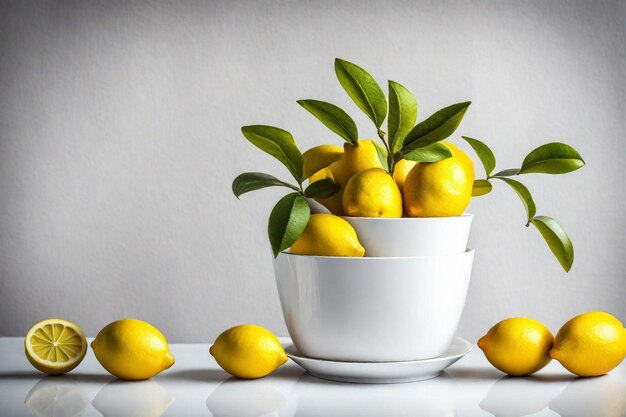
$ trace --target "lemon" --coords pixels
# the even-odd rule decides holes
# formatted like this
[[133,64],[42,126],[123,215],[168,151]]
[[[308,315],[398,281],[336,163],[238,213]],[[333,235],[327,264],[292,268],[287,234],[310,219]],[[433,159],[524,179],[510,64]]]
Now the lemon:
[[87,343],[83,331],[74,323],[58,318],[50,318],[37,323],[30,328],[25,337],[24,343],[26,356],[29,362],[40,371],[52,375],[64,374],[75,368],[84,358],[87,348]]
[[171,354],[166,340],[160,331],[148,323],[140,320],[132,319],[122,319],[109,324],[102,329],[91,344],[92,348],[97,359],[108,372],[121,379],[132,380],[148,379],[168,368],[174,364],[174,358]]
[[224,370],[235,377],[246,379],[259,378],[268,375],[287,361],[287,356],[279,341],[273,333],[262,327],[251,324],[244,324],[228,329],[219,335],[210,349],[210,353]]
[[550,362],[549,352],[553,342],[553,336],[546,326],[535,320],[528,318],[510,318],[502,321],[493,326],[478,342],[478,346],[482,349],[486,357],[493,366],[509,375],[518,376],[528,375],[538,371]]
[[[338,215],[343,215],[342,197],[344,188],[352,176],[357,173],[372,168],[382,168],[375,145],[372,140],[367,139],[357,140],[357,145],[345,142],[343,152],[340,158],[325,169],[317,172],[309,179],[310,183],[326,178],[330,178],[340,186],[339,192],[326,199],[316,199],[322,204],[333,214]],[[329,154],[331,149],[326,149]]]
[[365,250],[359,241],[355,230],[348,222],[340,217],[330,214],[321,213],[311,215],[306,227],[302,234],[290,248],[291,253],[302,255],[334,256],[341,257],[361,257],[365,255]]
[[[330,197],[326,198],[316,198],[315,200],[324,206],[333,214],[339,215],[343,215],[342,196],[342,189],[340,185],[340,190]],[[309,178],[309,183],[313,183],[320,180],[325,179],[330,179],[336,182],[332,173],[331,169],[328,167],[318,171]]]
[[345,186],[352,176],[357,173],[372,168],[382,168],[378,155],[377,149],[372,140],[358,140],[357,145],[349,143],[344,143],[344,154],[338,161],[330,166],[331,171],[336,182],[342,186]]
[[603,312],[589,312],[574,317],[562,326],[556,336],[554,346],[550,352],[551,357],[557,360],[569,371],[580,376],[596,376],[606,374],[620,364],[626,355],[626,330],[621,322],[609,313]]
[[343,151],[341,147],[333,145],[321,145],[311,148],[303,153],[303,178],[305,179],[310,177],[314,174],[322,169],[327,167],[338,160],[343,156]]
[[402,159],[396,163],[393,174],[393,178],[397,185],[401,192],[403,190],[403,186],[407,175],[415,166],[418,162]]
[[344,213],[349,216],[358,217],[402,217],[402,199],[400,191],[394,180],[388,172],[381,168],[372,168],[355,174],[349,181],[345,187],[342,199]]
[[403,187],[404,208],[407,214],[412,217],[434,217],[457,216],[461,215],[469,203],[471,198],[474,179],[474,168],[472,160],[466,154],[451,143],[443,142],[451,149],[452,157],[432,163],[419,163],[407,174]]

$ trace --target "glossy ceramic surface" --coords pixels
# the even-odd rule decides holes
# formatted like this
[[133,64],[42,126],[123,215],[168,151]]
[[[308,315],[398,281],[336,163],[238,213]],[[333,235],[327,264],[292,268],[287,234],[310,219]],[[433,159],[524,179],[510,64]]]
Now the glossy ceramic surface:
[[472,350],[472,345],[467,341],[460,338],[455,338],[448,349],[440,357],[424,360],[392,362],[340,362],[308,358],[299,353],[293,344],[285,348],[288,356],[295,362],[301,366],[310,374],[316,377],[328,380],[343,382],[376,384],[393,383],[403,383],[420,381],[429,379],[439,376],[447,368]]
[[284,317],[290,334],[298,350],[306,357],[342,361],[401,361],[434,358],[444,353],[451,343],[464,307],[474,255],[473,249],[454,255],[405,258],[351,258],[304,256],[281,253],[274,262],[275,274]]
[[0,416],[13,417],[47,416],[52,417],[160,417],[268,417],[328,417],[332,416],[387,417],[488,417],[492,416],[573,417],[626,417],[626,362],[622,364],[608,375],[596,378],[577,378],[554,361],[531,377],[511,378],[494,369],[486,360],[480,349],[475,349],[450,367],[440,377],[415,383],[375,385],[333,382],[312,377],[291,360],[269,376],[256,380],[237,380],[221,370],[208,352],[209,344],[169,344],[176,361],[173,367],[147,381],[122,382],[109,375],[97,362],[91,350],[76,369],[64,376],[48,377],[33,369],[25,358],[22,338],[0,338]]
[[467,246],[473,215],[467,213],[460,216],[448,217],[414,218],[384,218],[344,217],[355,229],[361,243],[366,248],[366,257],[406,257],[457,254],[464,252]]

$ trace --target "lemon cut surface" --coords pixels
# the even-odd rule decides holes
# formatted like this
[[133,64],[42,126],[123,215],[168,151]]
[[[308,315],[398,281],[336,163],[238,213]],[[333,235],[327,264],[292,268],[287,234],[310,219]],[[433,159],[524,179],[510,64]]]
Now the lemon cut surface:
[[25,354],[30,363],[37,369],[42,372],[53,375],[66,373],[75,368],[82,360],[86,354],[87,344],[83,331],[74,323],[59,318],[52,318],[36,323],[27,333],[25,339]]

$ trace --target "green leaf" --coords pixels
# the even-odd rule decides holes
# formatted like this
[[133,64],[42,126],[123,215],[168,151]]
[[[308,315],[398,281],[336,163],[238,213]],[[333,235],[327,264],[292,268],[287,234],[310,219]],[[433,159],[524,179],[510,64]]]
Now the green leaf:
[[519,175],[519,169],[515,168],[513,169],[506,169],[501,171],[497,173],[492,175],[492,177],[503,177],[514,176]]
[[282,251],[290,247],[300,236],[304,230],[310,217],[310,208],[305,197],[297,193],[290,193],[279,200],[273,209],[270,215],[268,225],[268,233],[273,252],[275,257]]
[[288,132],[282,129],[276,127],[263,125],[242,126],[242,133],[250,142],[265,152],[273,156],[286,166],[289,171],[296,180],[299,182],[302,176],[303,164],[303,157],[294,140],[293,136]]
[[509,178],[495,177],[498,179],[506,183],[517,193],[525,207],[527,214],[527,225],[530,220],[536,213],[536,207],[532,196],[526,186],[519,182],[515,180]]
[[358,132],[356,124],[350,116],[342,109],[332,104],[317,100],[308,99],[296,101],[296,102],[312,114],[331,130],[336,133],[350,143],[356,144],[358,139]]
[[467,102],[459,103],[449,106],[438,111],[422,122],[416,125],[405,137],[402,152],[407,153],[412,150],[419,148],[424,147],[447,138],[456,130],[471,102]]
[[468,142],[475,152],[481,161],[485,170],[487,176],[490,176],[496,165],[496,160],[494,155],[490,148],[484,143],[476,139],[470,138],[471,137],[462,136],[462,138]]
[[383,168],[387,171],[389,171],[389,158],[387,150],[379,143],[375,140],[371,140],[377,152],[377,155],[380,162]]
[[572,147],[563,143],[553,142],[541,146],[530,152],[523,161],[519,174],[533,173],[564,174],[576,170],[584,166],[585,163],[579,153]]
[[399,83],[390,80],[388,81],[389,95],[389,114],[387,123],[388,129],[388,143],[390,149],[394,154],[400,150],[402,146],[404,138],[414,126],[417,119],[417,101],[411,92]]
[[335,194],[341,187],[332,180],[330,179],[321,179],[311,184],[305,189],[304,194],[306,197],[313,198],[328,198]]
[[245,193],[256,190],[274,186],[282,186],[290,188],[298,192],[298,188],[288,183],[282,181],[269,174],[254,172],[242,173],[234,179],[232,186],[233,194],[238,198]]
[[335,70],[337,78],[344,89],[356,104],[374,123],[377,128],[380,128],[387,114],[387,104],[385,96],[381,88],[372,76],[362,68],[356,65],[342,59],[336,58],[335,63]]
[[570,271],[574,258],[574,250],[573,245],[563,228],[553,218],[546,216],[536,216],[529,221],[537,228],[548,245],[550,249],[561,265],[566,272]]
[[482,196],[487,194],[492,191],[492,186],[491,182],[485,179],[477,179],[479,180],[474,180],[472,192],[472,196],[475,197]]
[[418,148],[404,155],[403,154],[403,158],[408,160],[420,162],[436,162],[448,158],[452,156],[450,149],[443,143],[434,143],[430,145],[422,148]]

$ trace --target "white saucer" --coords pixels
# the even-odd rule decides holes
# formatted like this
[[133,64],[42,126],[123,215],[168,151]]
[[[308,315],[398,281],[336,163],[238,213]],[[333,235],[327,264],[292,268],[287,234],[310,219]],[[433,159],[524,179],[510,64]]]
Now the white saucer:
[[288,346],[284,349],[289,357],[313,376],[324,379],[335,381],[357,383],[399,383],[419,381],[433,378],[438,376],[447,368],[471,351],[473,346],[467,341],[457,337],[453,341],[447,351],[439,357],[420,360],[393,362],[344,362],[310,358],[301,355],[293,344]]

